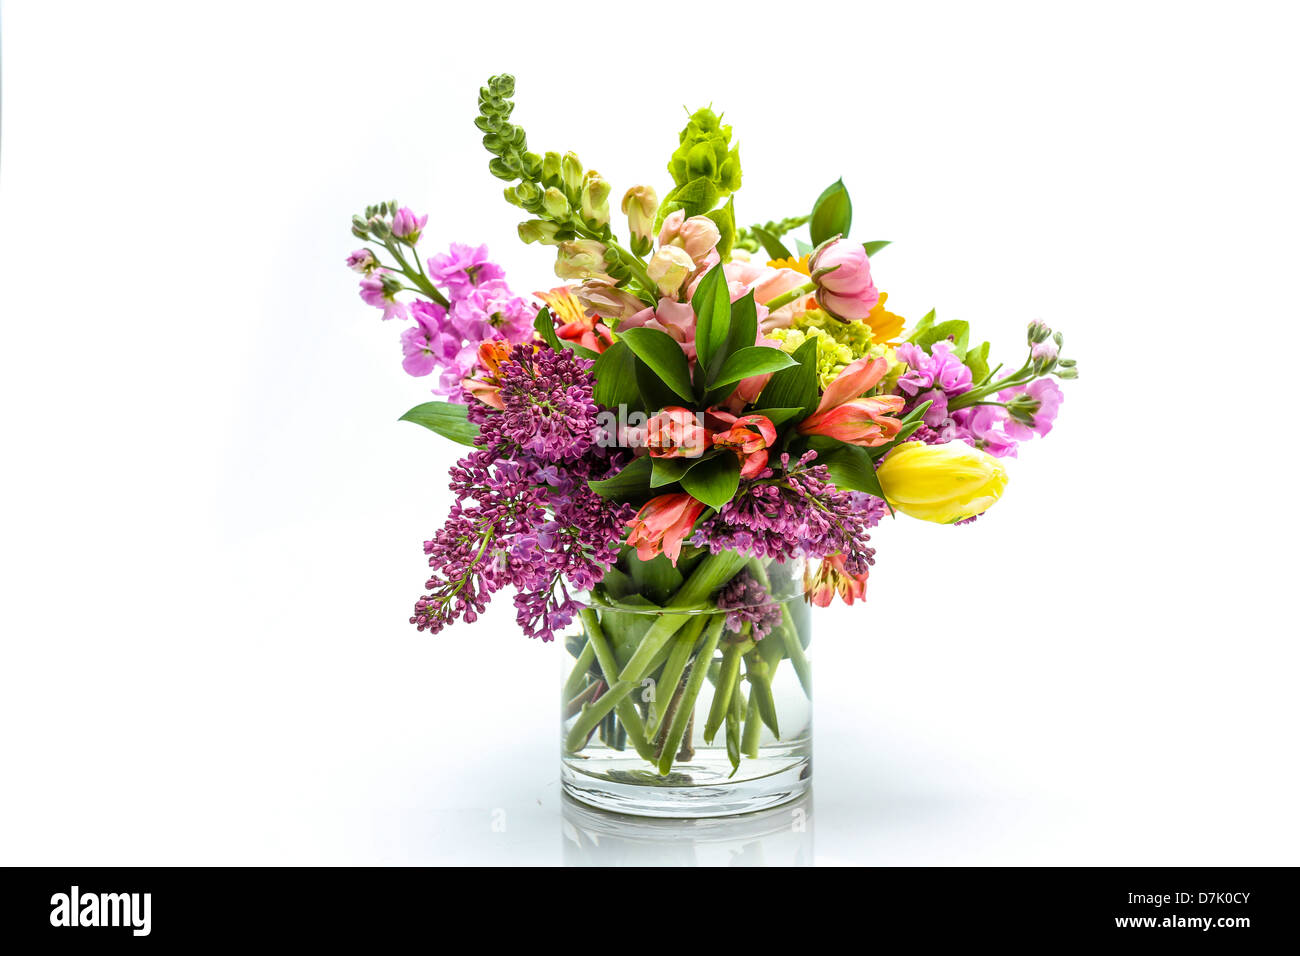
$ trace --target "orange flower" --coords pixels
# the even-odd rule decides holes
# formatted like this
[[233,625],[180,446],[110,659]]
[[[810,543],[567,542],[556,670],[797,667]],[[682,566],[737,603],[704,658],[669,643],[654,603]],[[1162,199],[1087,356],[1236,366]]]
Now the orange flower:
[[644,443],[652,457],[669,458],[683,457],[697,458],[704,453],[708,444],[708,433],[698,420],[696,413],[683,407],[671,406],[665,408],[649,419],[646,426]]
[[561,339],[575,342],[593,351],[602,352],[612,344],[612,332],[595,314],[589,315],[567,285],[549,291],[536,293],[546,304],[552,313],[561,323],[557,330],[557,336]]
[[811,569],[811,565],[805,567],[805,600],[819,607],[828,606],[837,592],[846,605],[852,605],[854,601],[864,599],[869,572],[853,575],[846,572],[844,554],[837,554],[822,560],[815,573]]
[[740,458],[742,465],[740,474],[742,478],[753,478],[766,467],[769,455],[767,450],[776,440],[776,430],[771,421],[763,415],[753,414],[739,418],[720,409],[715,409],[710,414],[729,427],[714,434],[712,440],[715,446],[732,449]]
[[483,372],[477,377],[468,377],[462,380],[462,387],[479,401],[499,410],[504,410],[504,405],[499,393],[499,376],[500,366],[507,361],[511,348],[510,342],[502,340],[490,340],[481,343],[478,348],[478,363]]
[[850,444],[873,447],[887,443],[897,435],[903,424],[897,419],[888,417],[888,413],[901,411],[905,403],[903,396],[893,395],[858,397],[878,383],[888,368],[886,359],[865,357],[849,364],[826,389],[816,411],[799,425],[799,431],[804,434],[828,436]]
[[639,560],[649,560],[661,553],[665,554],[675,567],[679,557],[682,543],[705,508],[704,504],[684,492],[658,496],[647,502],[630,522],[627,538],[628,545],[636,548]]

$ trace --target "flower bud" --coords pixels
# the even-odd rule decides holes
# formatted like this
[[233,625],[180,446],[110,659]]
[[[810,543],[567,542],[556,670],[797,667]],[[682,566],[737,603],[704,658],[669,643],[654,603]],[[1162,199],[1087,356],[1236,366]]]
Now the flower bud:
[[378,215],[371,217],[368,221],[367,226],[370,232],[381,240],[389,237],[391,233],[390,229],[386,221]]
[[352,230],[353,234],[363,239],[368,238],[368,229],[366,220],[359,216],[353,215],[351,222]]
[[657,195],[652,186],[638,185],[629,189],[622,199],[621,210],[627,217],[634,252],[642,256],[651,248],[654,220],[659,204]]
[[566,152],[563,157],[561,163],[561,175],[564,192],[571,202],[577,202],[581,191],[583,175],[583,166],[574,152]]
[[662,295],[675,298],[685,280],[696,271],[696,264],[684,248],[672,244],[660,248],[647,264],[647,273]]
[[548,187],[543,195],[542,200],[542,207],[546,214],[555,220],[564,220],[569,217],[571,210],[570,204],[563,192],[554,187]]
[[1040,320],[1036,319],[1029,323],[1027,333],[1028,342],[1031,346],[1044,341],[1050,337],[1051,331],[1049,327]]
[[558,187],[562,185],[561,158],[559,153],[551,151],[544,154],[542,161],[540,180],[544,187]]
[[824,243],[810,257],[809,268],[817,288],[816,296],[819,307],[841,321],[865,320],[879,300],[879,294],[871,277],[869,260],[863,245],[836,237]]
[[518,234],[520,239],[527,244],[538,242],[545,244],[553,244],[559,228],[557,224],[551,221],[534,219],[523,222],[518,225]]
[[608,201],[611,190],[609,183],[602,178],[598,172],[592,170],[585,173],[580,199],[581,216],[588,225],[595,229],[600,229],[609,223],[610,216]]
[[418,241],[421,231],[427,222],[428,216],[416,216],[412,210],[407,207],[400,207],[393,216],[392,225],[392,232],[394,237],[410,245],[414,246]]
[[362,248],[351,253],[346,260],[348,268],[362,274],[368,274],[378,267],[378,262],[372,251],[367,248]]
[[604,271],[604,258],[607,247],[595,240],[582,239],[560,242],[557,247],[556,275],[563,279],[584,279],[591,278],[608,279],[607,275]]
[[585,281],[574,290],[574,295],[585,309],[608,319],[622,319],[642,311],[647,306],[641,299],[624,289],[608,282],[593,279]]
[[704,266],[720,240],[720,232],[716,224],[706,216],[694,216],[687,219],[683,210],[677,210],[666,217],[658,237],[658,241],[661,247],[672,245],[685,249],[697,268]]
[[961,441],[929,446],[921,442],[906,442],[891,452],[876,471],[887,501],[896,509],[916,518],[937,523],[949,524],[983,513],[1001,497],[1007,482],[1006,470],[998,459]]

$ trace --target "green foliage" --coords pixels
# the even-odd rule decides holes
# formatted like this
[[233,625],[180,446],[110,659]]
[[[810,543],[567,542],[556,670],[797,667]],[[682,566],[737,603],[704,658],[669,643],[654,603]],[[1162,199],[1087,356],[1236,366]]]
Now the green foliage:
[[711,387],[720,389],[751,377],[776,372],[796,366],[796,361],[784,351],[766,346],[751,346],[740,349],[729,356],[718,371]]
[[965,364],[971,369],[973,382],[978,384],[988,377],[989,369],[988,356],[991,344],[985,340],[979,347],[967,349],[964,360]]
[[702,460],[683,474],[680,480],[683,489],[698,500],[715,509],[719,509],[734,497],[738,487],[740,466],[738,457],[734,454],[721,454],[710,458]]
[[620,340],[655,373],[664,384],[681,398],[690,401],[693,391],[687,359],[679,343],[666,333],[657,329],[643,328],[634,328],[621,333]]
[[728,285],[722,268],[719,264],[709,271],[699,283],[691,302],[697,317],[695,337],[698,364],[705,371],[706,377],[715,367],[715,359],[725,350],[731,321],[731,305]]
[[439,401],[434,401],[415,406],[398,419],[411,422],[421,425],[442,436],[465,445],[472,445],[479,432],[478,426],[467,421],[467,406]]
[[825,464],[835,485],[842,490],[866,492],[883,499],[884,495],[879,483],[872,458],[867,449],[851,445],[844,445],[837,450],[822,456],[821,463]]
[[716,248],[722,262],[726,262],[730,260],[736,237],[736,230],[734,210],[734,197],[729,197],[726,204],[706,214],[719,229],[720,238]]
[[813,245],[816,246],[835,236],[848,236],[852,220],[852,206],[848,192],[841,180],[837,180],[819,196],[814,206],[810,221],[810,232]]
[[693,113],[679,136],[679,144],[667,166],[676,186],[665,196],[658,212],[654,229],[658,231],[666,216],[681,209],[687,217],[709,213],[720,199],[730,196],[741,185],[741,171],[738,148],[731,145],[732,131],[730,125],[723,125],[719,116],[707,107]]
[[650,491],[651,460],[648,456],[634,459],[617,474],[607,479],[588,482],[588,486],[600,496],[621,499],[641,497]]
[[596,358],[593,370],[596,380],[593,397],[597,403],[608,408],[617,408],[621,405],[631,408],[640,405],[641,395],[636,379],[637,359],[629,347],[621,341],[617,341]]
[[819,402],[819,391],[817,381],[817,342],[810,339],[797,349],[792,357],[796,364],[775,373],[764,388],[756,403],[756,411],[768,408],[800,408],[810,413]]
[[870,241],[862,243],[864,248],[869,257],[873,256],[887,246],[891,245],[891,241]]
[[[768,251],[770,258],[788,258],[788,251],[780,241],[781,237],[808,222],[810,217],[806,215],[767,222],[738,230],[735,246],[755,254],[761,247]],[[785,251],[787,255],[772,255],[768,244],[769,240],[775,243],[775,247]],[[760,238],[759,232],[766,234],[767,240]]]

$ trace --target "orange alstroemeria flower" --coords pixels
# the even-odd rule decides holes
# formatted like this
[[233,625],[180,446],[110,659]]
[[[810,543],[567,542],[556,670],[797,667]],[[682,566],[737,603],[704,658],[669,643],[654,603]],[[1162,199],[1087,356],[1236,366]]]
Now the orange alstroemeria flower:
[[869,572],[858,575],[849,574],[845,569],[845,555],[837,554],[822,560],[814,574],[810,566],[805,568],[805,598],[808,602],[820,607],[827,607],[837,593],[846,605],[852,605],[854,601],[864,599]]
[[647,502],[629,523],[628,545],[636,548],[638,559],[648,561],[662,552],[675,567],[679,557],[683,541],[690,534],[695,522],[706,508],[704,504],[685,492],[658,496]]
[[891,395],[860,397],[882,379],[889,365],[885,359],[865,357],[848,365],[827,388],[814,414],[801,423],[798,430],[803,434],[827,436],[847,443],[868,447],[876,447],[893,439],[901,429],[902,422],[888,415],[902,410],[906,400],[901,396]]
[[482,371],[478,377],[468,377],[462,380],[462,387],[474,397],[485,404],[499,410],[504,410],[504,404],[500,396],[499,379],[500,366],[508,359],[511,348],[510,342],[502,340],[490,340],[481,343],[478,348],[478,363]]
[[766,467],[769,455],[768,450],[776,440],[776,430],[770,419],[762,415],[754,414],[738,418],[730,413],[720,409],[714,409],[709,414],[728,427],[713,434],[712,441],[715,446],[732,449],[741,460],[741,478],[753,478]]
[[701,424],[696,413],[683,407],[669,405],[650,418],[644,430],[644,443],[651,457],[666,458],[697,458],[707,450],[709,439],[708,431]]
[[549,291],[536,293],[562,323],[556,328],[557,336],[562,340],[572,341],[596,352],[602,352],[612,345],[612,332],[595,314],[589,315],[568,286],[562,286]]

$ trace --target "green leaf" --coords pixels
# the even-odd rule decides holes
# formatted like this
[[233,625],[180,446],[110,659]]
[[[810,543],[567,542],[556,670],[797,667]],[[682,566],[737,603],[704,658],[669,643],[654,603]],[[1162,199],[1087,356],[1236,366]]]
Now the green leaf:
[[760,411],[765,408],[800,408],[808,412],[817,406],[820,394],[817,379],[817,340],[813,338],[803,343],[792,356],[797,365],[775,373],[764,388],[756,404],[756,410]]
[[920,336],[924,334],[933,327],[936,317],[936,311],[932,309],[918,321],[912,332],[905,341],[915,344]]
[[974,383],[981,383],[989,374],[988,354],[990,349],[990,343],[986,341],[977,348],[967,350],[964,362],[971,371]]
[[703,461],[685,473],[680,480],[683,488],[696,499],[715,509],[719,509],[734,497],[738,487],[740,466],[738,456],[734,454],[723,454]]
[[731,321],[727,336],[723,360],[743,348],[754,346],[757,339],[758,326],[756,308],[753,291],[752,290],[743,297],[730,305]]
[[650,484],[651,488],[658,488],[678,482],[690,469],[705,459],[698,457],[696,458],[655,458],[651,459],[653,463]]
[[465,445],[472,445],[479,432],[478,426],[467,421],[468,406],[439,401],[433,401],[416,406],[405,413],[399,420],[412,422],[421,425],[442,436]]
[[698,284],[691,303],[697,318],[695,336],[697,363],[705,370],[706,381],[716,366],[725,356],[721,356],[727,341],[731,318],[731,305],[728,285],[722,265],[720,264],[711,269]]
[[924,415],[934,402],[928,400],[919,404],[901,419],[901,429],[894,439],[884,445],[871,448],[869,453],[873,459],[878,460],[895,447],[905,441],[920,428]]
[[964,358],[969,342],[970,328],[969,323],[963,320],[949,320],[929,327],[913,339],[915,344],[929,352],[936,343],[951,338],[953,342],[954,353],[960,359]]
[[793,419],[805,417],[805,409],[801,407],[794,408],[767,408],[756,413],[762,415],[770,420],[774,426],[778,428],[784,423]]
[[797,252],[800,257],[811,254],[814,250],[813,246],[805,242],[801,239],[796,239],[796,248]]
[[778,238],[768,231],[755,225],[750,232],[762,245],[769,258],[773,260],[779,259],[794,258],[788,249]]
[[841,490],[865,492],[883,499],[884,495],[879,482],[871,456],[865,448],[845,444],[843,448],[823,456],[819,463],[826,465],[832,481]]
[[641,404],[641,394],[635,377],[637,358],[623,341],[617,341],[596,358],[593,370],[596,381],[593,396],[597,404],[616,410],[619,406],[634,407]]
[[645,411],[651,414],[669,406],[677,405],[682,401],[647,364],[638,358],[635,362],[634,380],[639,390]]
[[693,394],[687,359],[680,345],[668,334],[657,329],[643,328],[633,328],[621,333],[620,340],[659,377],[664,384],[684,400],[690,400]]
[[716,249],[723,262],[729,261],[737,233],[734,212],[734,197],[730,197],[723,206],[706,214],[719,228],[720,236]]
[[711,384],[711,388],[720,388],[754,376],[777,372],[797,365],[796,361],[787,353],[779,349],[766,346],[751,346],[740,349],[728,357],[719,370],[715,379]]
[[870,241],[862,243],[864,248],[869,257],[873,256],[887,246],[891,245],[891,241]]
[[618,473],[607,479],[596,481],[588,481],[588,486],[598,494],[604,497],[621,498],[632,498],[646,495],[650,489],[651,460],[647,457],[635,458]]
[[628,557],[619,561],[620,565],[626,568],[638,592],[661,606],[682,586],[684,578],[681,572],[675,568],[667,557],[661,554],[648,561],[643,561],[634,558],[635,552],[629,548],[622,553]]
[[841,179],[837,181],[821,193],[814,205],[810,222],[811,242],[816,246],[835,236],[848,236],[852,219],[852,207],[848,192]]
[[559,339],[555,329],[554,321],[547,307],[542,307],[534,321],[534,327],[545,343],[553,350],[558,352],[564,349],[568,349],[585,358],[594,359],[598,358],[600,354],[576,342]]

